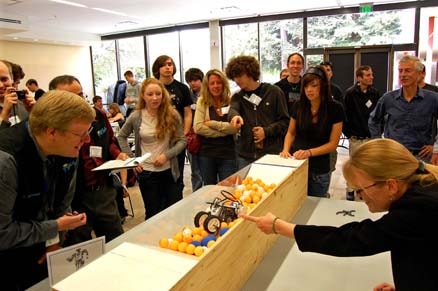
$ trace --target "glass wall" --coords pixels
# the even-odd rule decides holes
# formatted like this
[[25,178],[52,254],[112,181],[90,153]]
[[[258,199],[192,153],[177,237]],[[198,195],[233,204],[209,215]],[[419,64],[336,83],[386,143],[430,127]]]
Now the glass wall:
[[414,43],[414,22],[405,20],[415,20],[415,9],[407,9],[405,10],[395,10],[366,13],[344,14],[313,17],[308,18],[308,48],[329,47],[352,46],[367,45]]
[[204,29],[185,30],[180,32],[180,38],[182,58],[182,70],[184,74],[189,68],[197,68],[201,69],[205,73],[211,69],[210,60],[210,47],[209,32],[208,27]]
[[248,24],[228,25],[223,27],[223,62],[224,68],[231,57],[242,55],[248,55],[256,57],[258,60],[258,34],[257,23],[246,23]]
[[181,82],[181,72],[179,72],[180,65],[179,48],[179,39],[178,32],[169,32],[171,33],[156,34],[147,36],[148,51],[149,63],[149,68],[148,68],[151,77],[153,76],[152,71],[152,66],[155,60],[161,55],[166,55],[170,56],[173,60],[176,66],[177,72],[173,77]]
[[287,63],[287,58],[291,53],[296,52],[302,53],[303,49],[303,19],[294,19],[290,20],[262,22],[260,22],[260,61],[263,81],[273,83],[279,81],[279,76],[282,69],[286,67]]
[[114,40],[110,41],[103,41],[97,44],[92,46],[92,58],[93,64],[94,84],[96,95],[103,97],[103,103],[106,104],[112,101],[113,92],[115,84],[117,80],[117,68],[115,48],[115,41]]
[[140,82],[146,77],[145,68],[144,45],[144,41],[143,37],[134,37],[132,38],[118,39],[119,57],[121,74],[123,79],[123,75],[125,71],[130,70],[134,73],[135,79]]

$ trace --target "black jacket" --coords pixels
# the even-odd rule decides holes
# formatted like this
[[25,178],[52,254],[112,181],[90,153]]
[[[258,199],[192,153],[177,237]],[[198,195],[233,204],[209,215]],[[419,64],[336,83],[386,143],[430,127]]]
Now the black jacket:
[[415,186],[411,188],[398,200],[392,204],[387,214],[375,222],[369,219],[359,222],[352,222],[339,227],[315,226],[307,226],[297,225],[294,232],[299,249],[305,252],[315,252],[339,257],[368,256],[387,251],[391,252],[392,268],[396,291],[413,290],[438,290],[438,280],[436,264],[438,260],[438,207],[438,185],[426,188]]

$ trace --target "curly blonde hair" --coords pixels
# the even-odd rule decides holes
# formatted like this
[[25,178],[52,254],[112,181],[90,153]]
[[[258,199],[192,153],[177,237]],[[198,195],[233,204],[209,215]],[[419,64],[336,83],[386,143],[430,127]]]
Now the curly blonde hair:
[[146,78],[142,83],[139,101],[137,104],[136,110],[141,110],[146,108],[146,103],[143,97],[145,91],[148,86],[152,84],[158,85],[161,89],[162,93],[162,100],[158,110],[157,116],[158,120],[156,128],[156,138],[161,141],[165,138],[166,135],[169,135],[171,141],[176,139],[176,127],[177,123],[182,123],[182,120],[179,114],[173,107],[171,103],[170,96],[168,92],[164,86],[162,82],[154,78]]

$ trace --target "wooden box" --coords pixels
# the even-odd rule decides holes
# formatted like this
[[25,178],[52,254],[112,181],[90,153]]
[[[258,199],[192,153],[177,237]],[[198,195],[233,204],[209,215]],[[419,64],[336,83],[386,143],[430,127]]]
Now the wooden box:
[[[210,201],[223,189],[228,187],[215,185],[200,189],[169,208],[114,240],[107,245],[107,250],[114,249],[100,258],[54,286],[55,290],[65,291],[70,290],[92,290],[99,286],[103,290],[117,290],[118,286],[124,286],[124,290],[239,290],[249,278],[265,255],[278,238],[278,235],[266,235],[257,229],[256,224],[245,221],[240,221],[233,227],[199,258],[158,247],[158,240],[163,237],[172,237],[174,233],[187,225],[193,225],[193,218],[196,213],[207,208],[205,202]],[[270,212],[284,219],[290,221],[305,200],[307,195],[308,160],[296,162],[295,167],[290,167],[286,165],[270,165],[278,160],[276,156],[267,157],[252,164],[248,174],[255,178],[259,177],[263,180],[273,178],[279,181],[273,192],[259,202],[248,214],[260,216]],[[155,259],[132,258],[125,261],[120,261],[120,255],[115,247],[124,242],[128,242],[146,247],[154,253]],[[181,267],[172,266],[171,276],[166,273],[148,274],[146,269],[155,271],[167,266],[151,267],[153,263],[162,264],[170,258],[174,257],[176,262],[182,260],[188,264],[180,263]],[[113,266],[115,273],[108,265],[112,264],[110,255],[117,257],[117,265]],[[87,288],[87,278],[99,283]],[[144,265],[144,273],[142,273],[141,260]],[[118,272],[117,270],[124,270],[126,274]],[[163,256],[161,260],[159,253]]]

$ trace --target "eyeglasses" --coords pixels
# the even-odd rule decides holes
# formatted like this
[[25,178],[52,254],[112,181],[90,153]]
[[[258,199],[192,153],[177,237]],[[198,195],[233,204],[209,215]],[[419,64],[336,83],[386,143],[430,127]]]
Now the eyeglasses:
[[86,132],[82,134],[78,134],[71,131],[67,130],[66,131],[72,134],[81,138],[81,141],[85,140],[87,136],[89,136],[94,128],[92,125],[87,131],[88,132]]
[[363,191],[373,187],[379,184],[380,183],[382,182],[374,182],[373,184],[363,187],[364,188],[353,189],[357,194],[361,194]]

